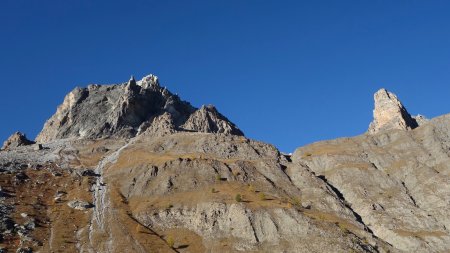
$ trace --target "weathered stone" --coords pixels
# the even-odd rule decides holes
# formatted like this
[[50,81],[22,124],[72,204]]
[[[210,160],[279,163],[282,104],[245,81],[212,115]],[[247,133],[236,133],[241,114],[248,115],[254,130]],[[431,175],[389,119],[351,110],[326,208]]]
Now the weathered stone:
[[293,162],[305,165],[318,176],[324,179],[340,195],[367,226],[376,236],[392,245],[396,248],[405,252],[446,252],[450,250],[450,219],[448,213],[450,206],[448,199],[450,192],[450,179],[447,175],[450,171],[450,113],[432,120],[412,131],[385,130],[373,134],[320,142],[297,149],[293,156]]
[[418,126],[421,126],[425,124],[430,120],[428,119],[424,116],[419,114],[420,115],[413,116],[413,119],[417,122]]
[[[397,129],[402,130],[408,130],[416,128],[418,125],[417,121],[410,115],[406,109],[399,100],[396,95],[390,92],[385,89],[381,89],[374,94],[375,106],[373,113],[374,118],[369,127],[368,133],[373,134],[381,131]],[[420,118],[421,123],[423,118]]]
[[43,148],[42,144],[35,144],[34,146],[34,150],[37,151],[44,149]]
[[4,150],[14,148],[21,146],[30,145],[34,143],[34,142],[27,139],[25,134],[24,134],[20,132],[16,132],[8,138],[4,143],[2,149]]
[[28,247],[24,247],[26,248],[18,248],[16,252],[19,253],[32,253],[32,249]]
[[212,133],[218,133],[240,135],[244,134],[232,123],[228,119],[218,112],[216,108],[212,105],[206,105],[208,106],[203,106],[192,114],[190,116],[186,122],[181,127],[182,129],[199,132]]
[[[170,114],[173,124],[171,128],[176,129],[184,124],[196,112],[196,108],[192,107],[189,103],[182,101],[178,96],[171,93],[165,88],[160,87],[157,76],[150,75],[136,82],[133,77],[127,82],[115,85],[90,85],[86,88],[76,88],[66,96],[63,103],[58,107],[57,111],[46,123],[43,129],[35,140],[41,143],[46,143],[53,140],[72,137],[83,138],[93,138],[116,137],[129,138],[135,136],[141,128],[147,129],[152,123],[158,123],[153,120],[166,113]],[[242,135],[242,133],[236,126],[221,115],[215,110],[208,110],[208,115],[212,116],[211,121],[207,127],[197,127],[195,120],[188,124],[187,130],[216,132],[220,131],[224,133]]]
[[84,169],[86,170],[81,170],[79,174],[82,176],[95,177],[100,175],[96,174],[94,170],[88,169]]
[[72,200],[67,203],[68,206],[74,209],[79,210],[85,210],[93,207],[94,206],[90,203],[85,201],[79,200]]
[[27,230],[33,230],[37,227],[36,226],[34,219],[31,219],[24,224],[24,225]]
[[138,131],[138,134],[152,135],[157,136],[162,136],[170,134],[177,132],[173,119],[170,113],[166,112],[161,115],[157,116],[141,125]]

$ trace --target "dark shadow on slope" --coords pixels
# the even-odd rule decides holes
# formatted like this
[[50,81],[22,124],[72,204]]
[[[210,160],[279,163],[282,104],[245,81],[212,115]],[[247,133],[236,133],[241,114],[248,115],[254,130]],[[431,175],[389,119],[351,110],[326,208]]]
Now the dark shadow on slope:
[[330,184],[324,175],[323,175],[316,176],[324,181],[329,187],[338,197],[342,202],[353,214],[358,222],[362,224],[364,226],[365,230],[372,234],[373,234],[373,231],[363,222],[362,218],[358,213],[353,210],[351,206],[346,200],[342,193],[335,187],[331,184]]

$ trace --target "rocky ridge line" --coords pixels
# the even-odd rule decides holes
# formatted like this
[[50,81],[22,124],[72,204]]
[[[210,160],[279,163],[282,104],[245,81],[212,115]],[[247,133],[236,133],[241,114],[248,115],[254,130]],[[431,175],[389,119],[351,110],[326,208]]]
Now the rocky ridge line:
[[26,135],[20,132],[16,132],[10,136],[4,143],[1,149],[4,150],[21,146],[24,146],[33,144],[36,143],[32,141],[28,139],[27,139]]
[[160,85],[157,76],[149,75],[137,82],[133,77],[126,83],[111,85],[90,85],[86,88],[76,88],[67,95],[55,114],[46,122],[43,129],[36,138],[36,142],[45,143],[54,140],[73,137],[95,139],[108,137],[125,138],[133,137],[150,127],[155,118],[168,113],[171,119],[172,128],[178,131],[204,132],[243,135],[242,131],[213,107],[209,106],[198,109],[178,97]]
[[[0,199],[0,220],[12,217],[10,223],[16,228],[0,230],[0,235],[5,236],[9,249],[17,249],[13,242],[21,240],[20,247],[41,251],[102,252],[232,252],[240,251],[281,252],[447,252],[450,248],[450,219],[448,215],[450,138],[450,114],[428,121],[422,116],[412,117],[394,94],[381,88],[375,95],[374,121],[369,128],[369,134],[315,143],[298,149],[291,155],[281,154],[274,146],[242,137],[242,132],[212,106],[206,106],[196,109],[158,85],[158,79],[151,75],[140,81],[131,78],[127,83],[107,86],[93,85],[68,95],[56,114],[49,120],[40,135],[41,141],[51,141],[39,150],[27,145],[0,152],[0,180],[8,184],[0,193],[10,194],[8,198]],[[26,230],[27,217],[49,223]],[[15,209],[3,211],[2,201]],[[41,203],[36,204],[35,197],[42,192]],[[64,224],[70,220],[74,227]]]

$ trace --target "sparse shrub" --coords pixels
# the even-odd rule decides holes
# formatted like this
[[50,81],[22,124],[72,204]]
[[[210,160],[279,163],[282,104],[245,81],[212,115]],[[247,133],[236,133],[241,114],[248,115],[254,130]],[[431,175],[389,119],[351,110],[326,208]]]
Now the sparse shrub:
[[301,201],[300,198],[292,198],[291,201],[292,204],[296,206],[300,206],[301,205]]
[[136,232],[138,233],[142,233],[146,232],[145,226],[144,228],[142,225],[138,224],[136,226]]
[[248,191],[253,192],[256,190],[254,188],[253,185],[249,184],[248,189]]
[[344,232],[345,233],[349,233],[349,231],[346,226],[345,226],[341,223],[337,222],[335,223],[340,229],[340,230]]
[[241,202],[242,201],[242,197],[241,194],[236,194],[235,199],[237,202]]
[[215,179],[217,180],[215,181],[221,181],[222,177],[218,174],[217,174]]
[[266,198],[265,194],[261,192],[262,193],[258,193],[260,194],[258,195],[260,200],[262,201],[266,200]]
[[215,188],[212,188],[211,191],[213,193],[217,192],[216,191]]
[[174,239],[172,236],[168,236],[167,241],[168,246],[172,248],[174,247],[174,242],[175,244]]
[[173,204],[169,203],[166,208],[167,209],[171,209],[173,206]]

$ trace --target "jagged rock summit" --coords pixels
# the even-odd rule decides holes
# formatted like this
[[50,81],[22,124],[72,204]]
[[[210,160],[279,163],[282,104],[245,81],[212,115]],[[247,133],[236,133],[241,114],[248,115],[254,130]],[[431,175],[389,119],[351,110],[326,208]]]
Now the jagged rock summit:
[[411,116],[395,94],[390,92],[383,88],[374,93],[375,107],[373,111],[373,116],[374,118],[369,127],[368,131],[371,135],[381,131],[396,129],[403,130],[410,130],[415,128],[423,124],[428,121],[425,117],[421,115],[417,115],[416,117]]
[[76,137],[96,139],[97,138],[112,137],[129,138],[145,131],[159,117],[167,113],[165,117],[173,125],[169,127],[177,131],[189,131],[244,135],[234,124],[216,110],[209,107],[195,108],[187,102],[181,100],[178,96],[173,94],[164,87],[160,86],[158,78],[154,75],[149,75],[138,81],[132,77],[128,82],[111,85],[90,85],[86,88],[76,88],[67,95],[55,114],[46,122],[43,129],[37,137],[36,141],[43,143],[58,139]]
[[34,142],[30,140],[27,139],[26,135],[20,132],[16,132],[10,136],[4,143],[1,149],[4,150],[21,146],[29,145],[34,144]]
[[242,135],[241,131],[229,123],[228,119],[221,115],[213,105],[206,105],[208,106],[203,106],[198,110],[193,113],[188,119],[182,127],[182,128],[186,129],[190,129],[194,131],[201,132],[224,132],[236,135]]

